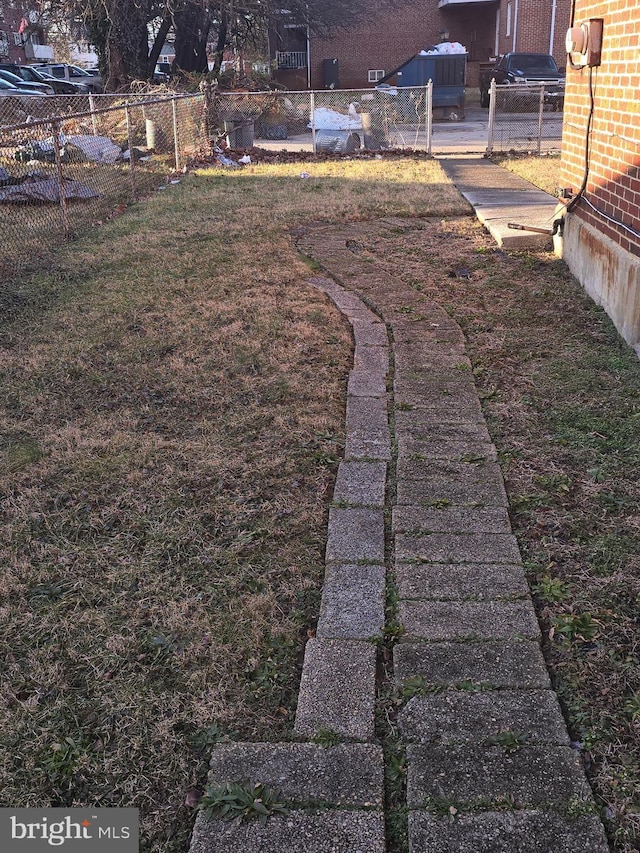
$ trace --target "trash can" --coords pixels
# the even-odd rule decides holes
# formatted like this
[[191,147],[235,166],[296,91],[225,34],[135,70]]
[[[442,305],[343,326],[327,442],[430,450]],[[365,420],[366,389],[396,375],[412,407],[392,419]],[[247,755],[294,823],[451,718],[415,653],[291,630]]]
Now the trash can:
[[224,122],[224,128],[227,138],[230,149],[252,148],[254,144],[254,120],[233,120]]
[[359,135],[349,130],[319,129],[316,132],[316,151],[321,152],[346,154],[351,153],[361,148],[361,141]]

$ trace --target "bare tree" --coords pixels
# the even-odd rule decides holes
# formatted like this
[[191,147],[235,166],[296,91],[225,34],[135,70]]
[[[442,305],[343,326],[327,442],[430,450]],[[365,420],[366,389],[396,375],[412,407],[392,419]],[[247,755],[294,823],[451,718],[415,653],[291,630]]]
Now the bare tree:
[[[209,73],[208,45],[214,44],[212,76],[216,76],[220,71],[225,51],[229,48],[240,50],[266,42],[266,33],[270,18],[280,12],[283,3],[273,0],[149,0],[42,0],[43,11],[50,20],[74,20],[76,28],[82,25],[88,39],[96,48],[108,90],[124,89],[135,79],[151,79],[165,39],[173,35],[175,48],[175,71]],[[291,17],[316,33],[325,32],[355,20],[364,10],[364,0],[288,0],[286,5]]]

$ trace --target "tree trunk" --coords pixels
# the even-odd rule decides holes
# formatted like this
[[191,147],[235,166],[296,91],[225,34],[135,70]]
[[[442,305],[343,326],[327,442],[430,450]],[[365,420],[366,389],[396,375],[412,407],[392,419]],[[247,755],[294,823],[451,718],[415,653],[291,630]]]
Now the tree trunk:
[[167,36],[171,28],[172,22],[170,18],[165,18],[162,22],[157,34],[148,58],[147,69],[147,79],[152,79],[158,59]]
[[224,56],[224,51],[226,46],[228,30],[228,21],[226,13],[223,13],[219,24],[216,47],[214,54],[214,62],[212,72],[216,77],[219,74]]
[[175,54],[174,67],[186,72],[207,73],[209,69],[206,48],[209,31],[211,27],[211,20],[207,11],[193,2],[189,2],[175,17],[176,36],[175,41]]

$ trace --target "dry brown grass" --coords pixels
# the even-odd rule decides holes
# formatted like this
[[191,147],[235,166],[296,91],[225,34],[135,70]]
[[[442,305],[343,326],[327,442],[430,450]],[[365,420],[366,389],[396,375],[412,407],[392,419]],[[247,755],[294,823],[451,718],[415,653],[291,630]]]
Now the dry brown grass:
[[538,156],[528,156],[508,156],[491,158],[505,169],[513,172],[536,186],[552,195],[556,195],[557,189],[561,183],[560,173],[561,169],[560,155]]
[[385,214],[420,216],[466,209],[435,164],[410,161],[333,163],[196,174],[59,253],[47,271],[3,289],[0,479],[3,546],[0,594],[2,675],[0,788],[4,805],[117,805],[141,808],[143,851],[177,853],[186,849],[192,822],[184,792],[203,781],[210,744],[237,731],[245,738],[286,738],[292,725],[302,644],[317,615],[329,491],[342,440],[344,394],[352,339],[342,317],[308,284],[309,270],[292,249],[286,229],[311,219],[358,220]]

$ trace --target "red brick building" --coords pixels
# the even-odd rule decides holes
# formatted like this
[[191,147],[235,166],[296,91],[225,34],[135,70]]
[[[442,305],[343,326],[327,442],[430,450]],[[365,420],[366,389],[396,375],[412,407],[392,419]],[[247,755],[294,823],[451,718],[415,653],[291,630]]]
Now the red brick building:
[[36,4],[28,8],[25,3],[12,2],[0,4],[0,62],[12,62],[21,63],[52,59],[54,53],[46,44],[45,32],[40,24],[40,15],[36,10]]
[[[575,0],[574,25],[578,26],[593,19],[602,19],[601,65],[595,67],[567,68],[567,76],[562,153],[564,185],[577,195],[566,217],[562,250],[564,259],[590,295],[605,308],[626,340],[640,352],[640,0]],[[574,65],[582,61],[580,54],[573,54]]]
[[419,0],[409,0],[392,4],[385,0],[372,0],[370,13],[353,25],[337,29],[328,37],[307,37],[306,28],[284,18],[271,33],[271,53],[278,67],[277,79],[291,89],[315,88],[368,88],[426,47],[444,41],[459,42],[467,48],[468,56],[467,82],[472,86],[477,83],[478,65],[501,53],[512,51],[553,52],[559,64],[564,65],[564,36],[569,23],[571,0]]

